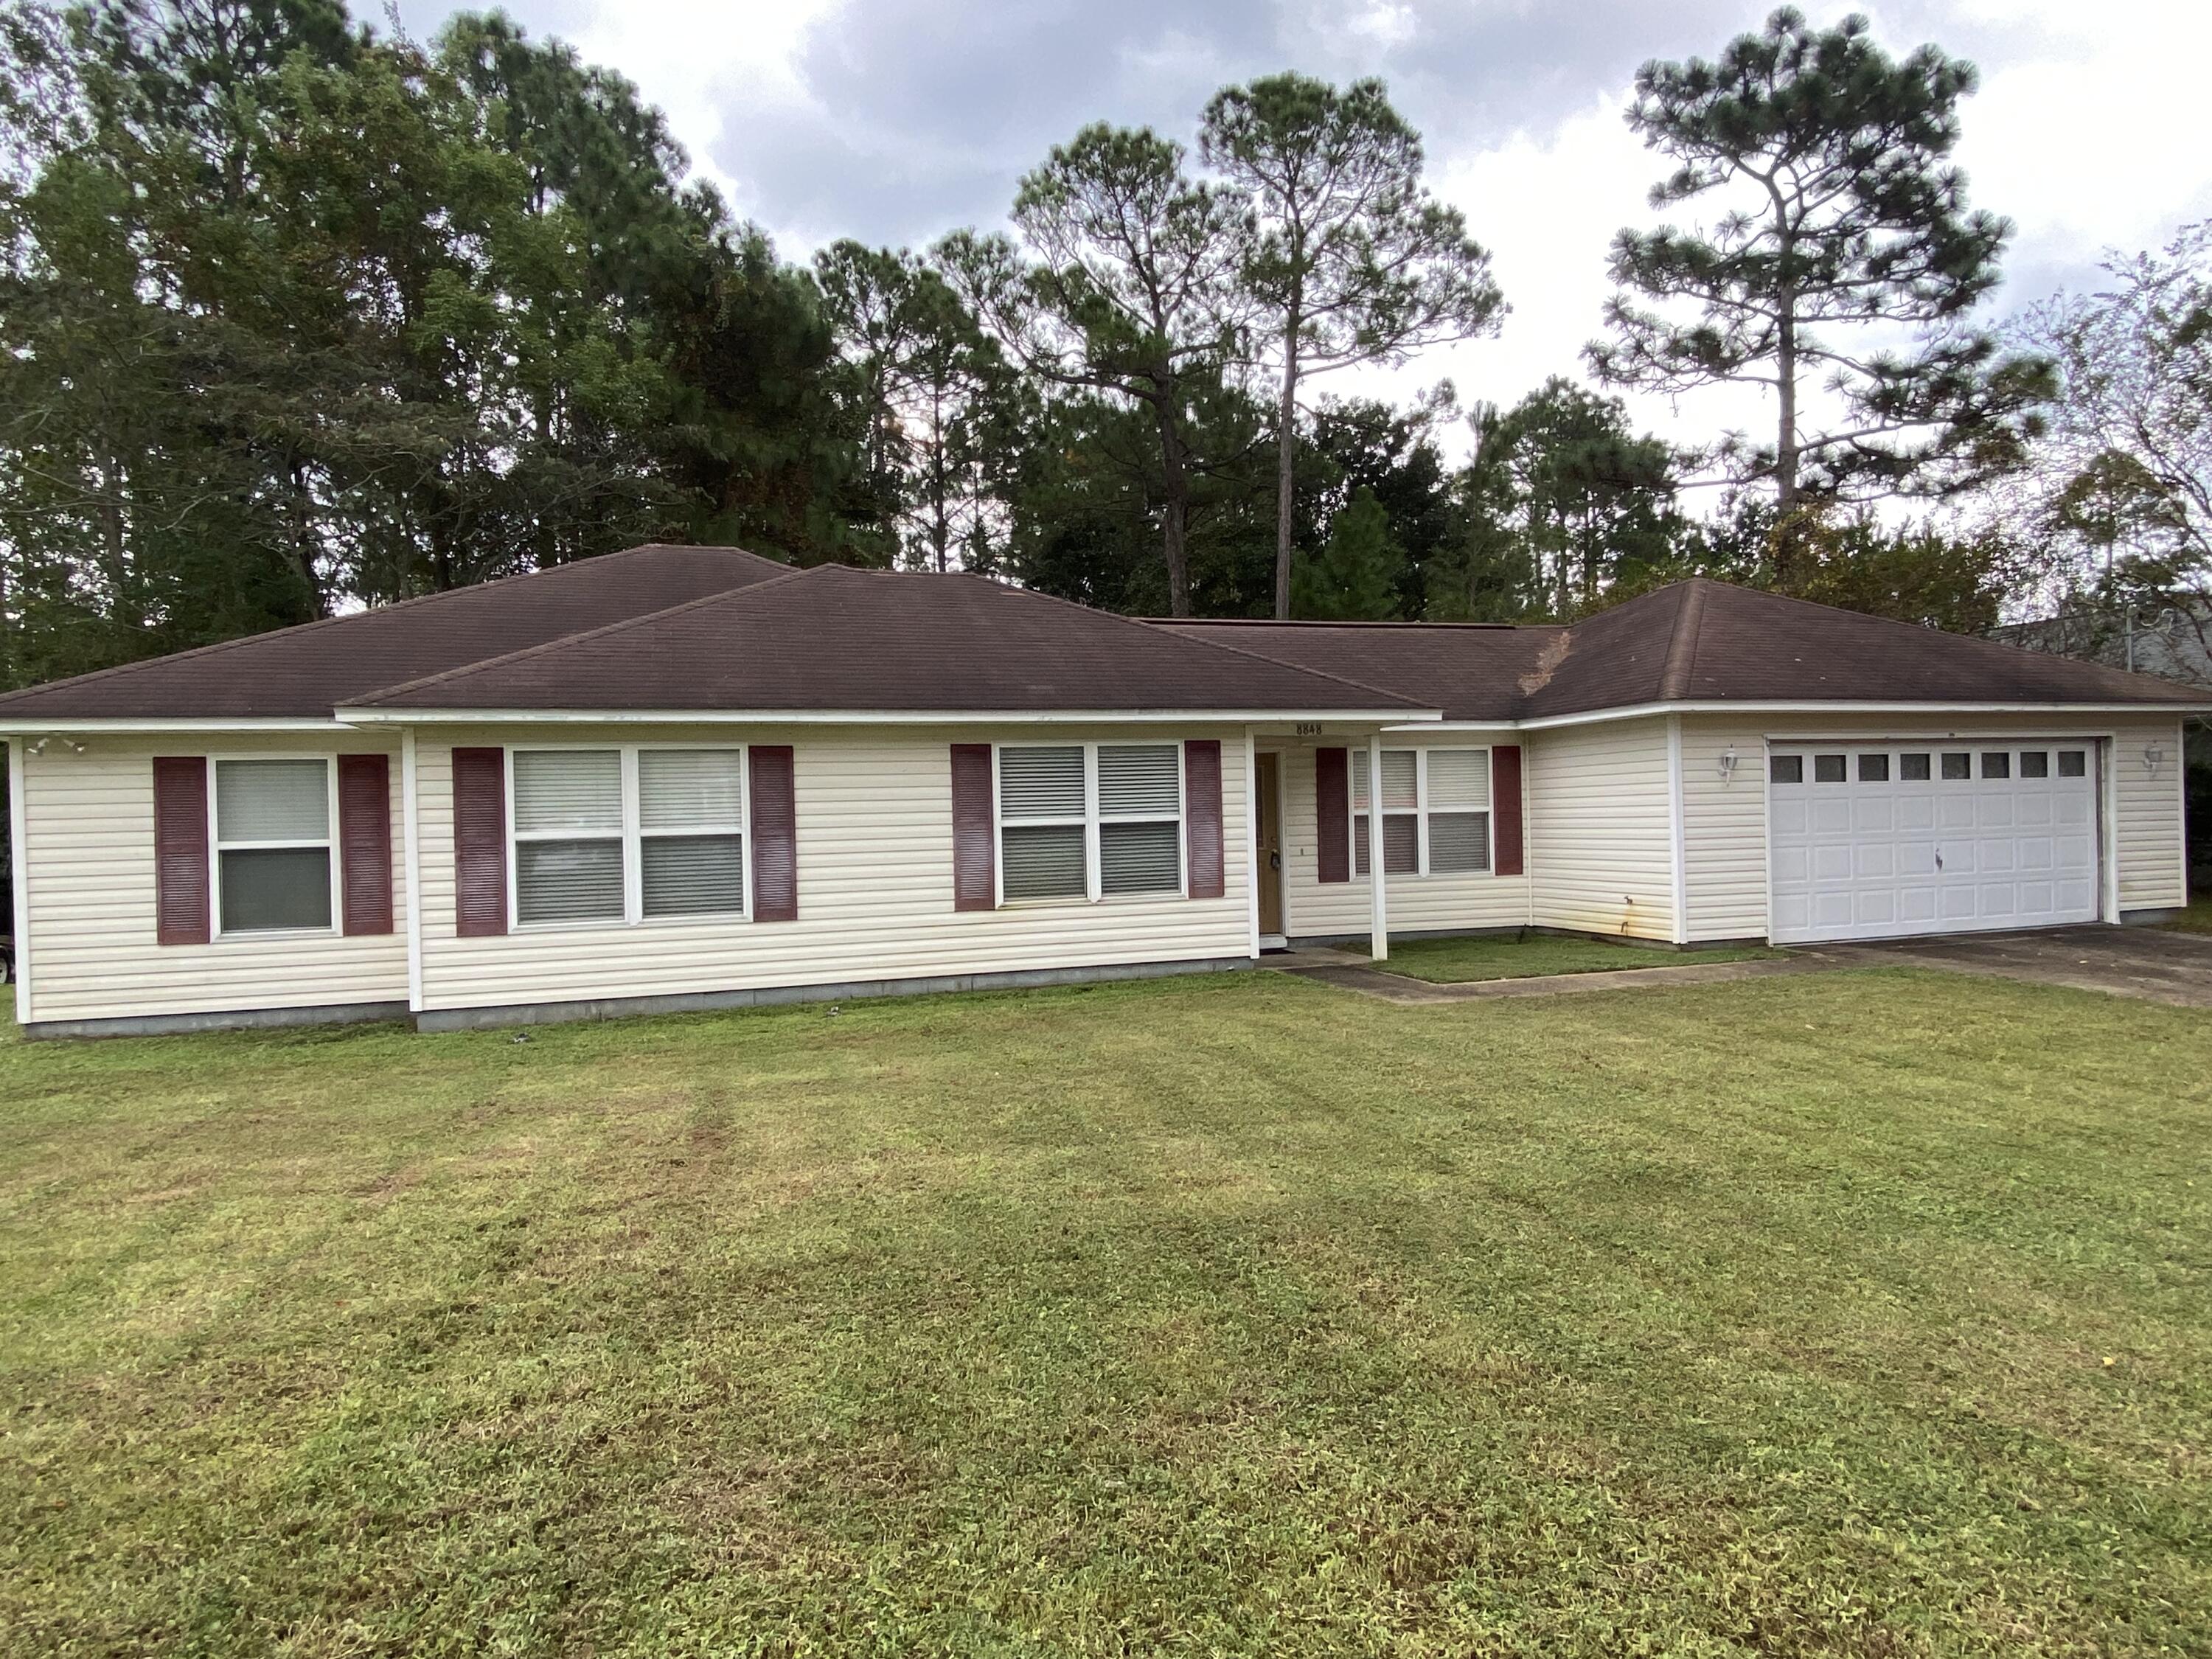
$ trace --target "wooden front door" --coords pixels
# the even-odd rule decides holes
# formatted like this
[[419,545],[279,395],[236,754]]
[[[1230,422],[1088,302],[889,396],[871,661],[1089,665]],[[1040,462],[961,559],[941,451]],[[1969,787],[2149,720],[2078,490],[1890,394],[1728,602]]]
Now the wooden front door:
[[1282,878],[1280,758],[1277,753],[1263,752],[1256,755],[1258,831],[1260,930],[1263,936],[1280,935],[1285,932]]

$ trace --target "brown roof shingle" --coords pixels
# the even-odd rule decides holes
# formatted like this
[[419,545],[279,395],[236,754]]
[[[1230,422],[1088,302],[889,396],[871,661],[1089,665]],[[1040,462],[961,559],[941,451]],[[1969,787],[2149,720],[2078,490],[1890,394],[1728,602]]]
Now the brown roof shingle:
[[792,573],[790,568],[738,549],[649,544],[518,576],[139,662],[0,696],[0,720],[327,717],[337,704],[394,684]]
[[1436,705],[1028,591],[967,574],[897,574],[826,565],[361,697],[356,706],[369,709],[841,711],[1298,711],[1402,710],[1411,716]]
[[1155,623],[1191,638],[1227,638],[1278,660],[1319,668],[1416,696],[1439,698],[1447,720],[1522,720],[1670,702],[1830,702],[1856,703],[2126,704],[2191,709],[2212,704],[2206,693],[2165,680],[1699,578],[1672,584],[1565,628],[1553,624],[1508,628],[1424,624]]

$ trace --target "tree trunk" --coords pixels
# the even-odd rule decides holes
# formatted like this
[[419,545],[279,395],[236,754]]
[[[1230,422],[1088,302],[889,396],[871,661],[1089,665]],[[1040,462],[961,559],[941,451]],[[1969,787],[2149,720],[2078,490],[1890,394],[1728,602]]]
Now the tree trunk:
[[1778,335],[1776,363],[1778,400],[1778,416],[1776,471],[1778,517],[1784,528],[1775,543],[1777,579],[1785,576],[1790,538],[1786,522],[1798,509],[1801,495],[1799,483],[1801,459],[1798,437],[1796,368],[1797,358],[1793,297],[1784,295]]
[[1164,477],[1163,507],[1163,547],[1169,580],[1170,612],[1175,617],[1191,616],[1188,568],[1186,539],[1188,483],[1183,463],[1183,448],[1170,393],[1153,400],[1160,441]]
[[1290,619],[1294,509],[1296,441],[1295,416],[1298,369],[1297,339],[1301,319],[1294,310],[1290,315],[1285,334],[1285,357],[1279,413],[1278,501],[1274,604],[1274,616],[1279,621]]

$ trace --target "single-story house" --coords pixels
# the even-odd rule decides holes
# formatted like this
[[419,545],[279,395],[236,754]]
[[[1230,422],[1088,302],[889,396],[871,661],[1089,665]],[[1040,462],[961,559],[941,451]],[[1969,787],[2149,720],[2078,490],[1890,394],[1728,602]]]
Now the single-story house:
[[1692,580],[1569,626],[1140,622],[973,577],[785,567],[736,550],[656,545],[107,671],[0,696],[9,763],[20,1023],[35,1036],[402,1016],[430,1028],[939,988],[1000,986],[1240,966],[1284,942],[1358,939],[1531,927],[1674,944],[1745,939],[1796,942],[2159,917],[2185,903],[2181,726],[2206,695],[2141,676]]

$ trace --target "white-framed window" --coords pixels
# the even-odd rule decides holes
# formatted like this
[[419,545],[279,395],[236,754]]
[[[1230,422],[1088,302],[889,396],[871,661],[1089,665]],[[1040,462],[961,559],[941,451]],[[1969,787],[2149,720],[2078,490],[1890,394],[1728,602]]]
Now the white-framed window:
[[1001,903],[1057,899],[1092,901],[1109,896],[1184,892],[1182,744],[1170,743],[1000,744],[995,749]]
[[738,745],[629,744],[512,749],[508,770],[511,924],[516,927],[637,922],[696,916],[743,917],[750,915],[744,855],[748,832],[744,747]]
[[[1421,876],[1488,872],[1493,868],[1490,751],[1486,748],[1422,748],[1382,751],[1382,821],[1385,874]],[[1370,872],[1368,757],[1356,749],[1350,754],[1354,872],[1363,877]]]
[[337,817],[334,767],[329,757],[214,758],[210,819],[216,863],[216,932],[220,935],[267,932],[330,932],[335,927],[339,907],[333,830]]

